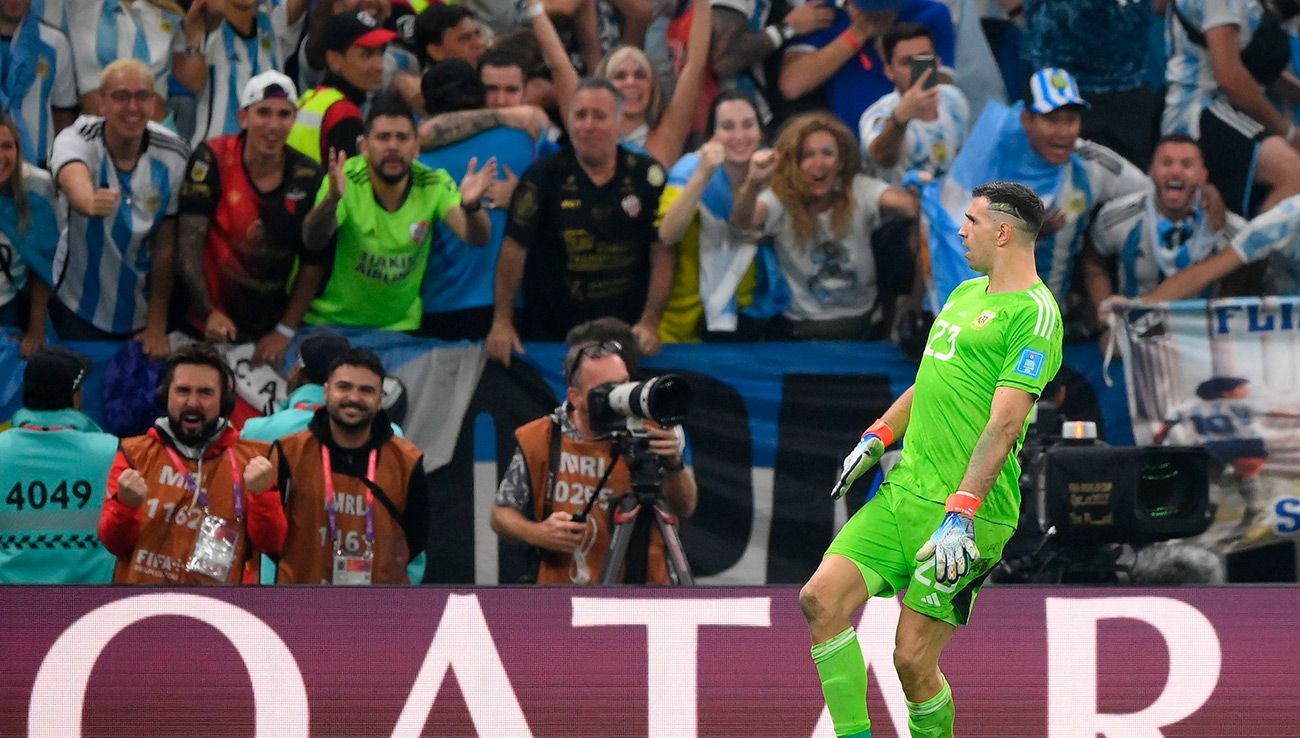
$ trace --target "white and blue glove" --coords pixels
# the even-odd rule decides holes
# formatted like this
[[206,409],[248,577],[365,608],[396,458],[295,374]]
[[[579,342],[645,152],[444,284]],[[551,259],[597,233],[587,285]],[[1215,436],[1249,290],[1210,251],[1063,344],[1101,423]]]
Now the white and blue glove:
[[970,493],[960,491],[948,497],[946,506],[947,512],[940,526],[930,538],[916,553],[916,561],[924,561],[933,556],[935,560],[935,577],[938,582],[954,584],[969,572],[971,563],[980,557],[975,539],[974,514],[982,499]]
[[843,460],[839,477],[831,492],[832,499],[838,499],[844,495],[852,484],[867,471],[875,466],[883,455],[886,448],[894,442],[893,432],[883,420],[876,420],[863,434],[857,445]]

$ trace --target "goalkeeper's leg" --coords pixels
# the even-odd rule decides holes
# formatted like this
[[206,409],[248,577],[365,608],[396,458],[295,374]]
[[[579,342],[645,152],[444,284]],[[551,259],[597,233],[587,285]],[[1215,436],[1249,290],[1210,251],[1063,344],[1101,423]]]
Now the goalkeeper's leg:
[[870,737],[870,724],[866,703],[867,673],[863,657],[851,619],[852,613],[868,599],[868,585],[858,565],[843,556],[831,554],[826,556],[813,576],[800,592],[800,604],[808,624],[813,643],[811,651],[820,679],[823,693],[837,736]]
[[938,665],[940,655],[955,633],[955,625],[917,612],[904,605],[900,613],[894,661],[906,697],[909,713],[909,726],[912,738],[953,738],[955,714],[951,690]]

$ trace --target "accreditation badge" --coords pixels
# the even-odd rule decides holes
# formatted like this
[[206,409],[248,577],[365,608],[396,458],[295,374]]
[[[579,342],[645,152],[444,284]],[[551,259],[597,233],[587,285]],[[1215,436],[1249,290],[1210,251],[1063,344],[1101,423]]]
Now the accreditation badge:
[[206,512],[199,526],[199,533],[185,570],[207,576],[222,582],[226,581],[234,561],[240,537],[239,527],[233,522]]
[[368,586],[372,584],[373,552],[368,546],[363,556],[346,555],[341,551],[335,550],[332,583],[336,585],[349,586]]

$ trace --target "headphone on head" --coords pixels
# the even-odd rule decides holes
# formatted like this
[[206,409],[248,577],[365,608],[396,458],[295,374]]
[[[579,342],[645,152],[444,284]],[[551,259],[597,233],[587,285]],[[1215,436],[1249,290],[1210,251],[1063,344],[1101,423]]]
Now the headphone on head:
[[228,418],[233,411],[236,403],[235,384],[236,379],[232,370],[220,359],[214,364],[203,361],[196,361],[196,357],[182,353],[170,356],[165,361],[162,369],[159,373],[154,393],[155,402],[160,411],[166,413],[171,382],[177,365],[190,364],[216,368],[220,375],[221,387],[219,416]]

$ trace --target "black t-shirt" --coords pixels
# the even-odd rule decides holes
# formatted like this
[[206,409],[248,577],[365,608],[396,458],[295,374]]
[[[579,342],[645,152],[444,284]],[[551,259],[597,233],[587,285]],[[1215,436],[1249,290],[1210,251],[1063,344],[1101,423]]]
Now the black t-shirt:
[[639,319],[645,303],[649,279],[651,246],[657,239],[656,218],[665,178],[664,170],[650,157],[619,148],[615,177],[598,188],[581,168],[571,147],[537,162],[523,175],[512,200],[506,234],[528,250],[522,287],[524,299],[519,328],[525,340],[560,341],[574,325],[599,317],[614,316],[633,324]]
[[[180,215],[200,215],[210,219],[202,257],[211,304],[234,320],[241,340],[256,340],[273,328],[281,318],[288,302],[287,283],[296,259],[303,264],[322,264],[326,252],[308,253],[302,241],[302,222],[311,207],[324,175],[322,168],[306,156],[287,146],[282,183],[273,191],[261,192],[251,182],[242,161],[243,133],[235,146],[228,138],[213,139],[199,145],[192,155],[179,194]],[[201,329],[205,320],[187,310],[189,322]]]

